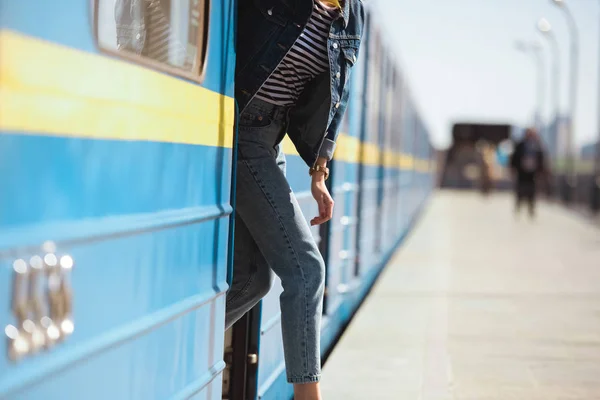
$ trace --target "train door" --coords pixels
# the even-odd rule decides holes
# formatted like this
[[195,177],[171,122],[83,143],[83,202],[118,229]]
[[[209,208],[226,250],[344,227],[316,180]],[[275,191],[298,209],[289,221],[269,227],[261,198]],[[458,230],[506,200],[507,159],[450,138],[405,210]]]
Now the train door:
[[220,399],[223,363],[224,315],[227,268],[234,108],[233,93],[233,0],[209,0],[155,1],[112,0],[43,2],[22,0],[3,2],[0,35],[0,188],[0,319],[5,337],[0,343],[0,398],[5,399]]
[[411,159],[410,148],[411,144],[410,140],[412,133],[410,122],[412,117],[411,110],[411,104],[408,89],[404,86],[402,94],[402,103],[401,118],[402,134],[400,139],[402,151],[399,162],[399,170],[400,202],[402,205],[400,216],[401,228],[404,232],[408,229],[410,214],[410,196],[411,174],[410,175]]
[[361,146],[360,199],[359,217],[360,221],[360,237],[358,243],[358,256],[357,263],[358,273],[362,278],[369,272],[370,268],[378,263],[378,255],[376,251],[378,233],[380,228],[378,224],[379,220],[377,215],[378,209],[378,193],[380,182],[379,176],[380,152],[379,144],[380,114],[380,96],[382,81],[382,48],[380,31],[374,25],[369,33],[368,41],[369,51],[367,74],[368,85],[365,94],[367,103],[366,114],[366,121],[362,135]]
[[411,124],[410,139],[410,148],[411,158],[410,173],[411,179],[410,190],[409,211],[411,220],[413,221],[418,202],[418,172],[417,174],[418,157],[417,153],[418,147],[418,132],[419,118],[418,111],[413,101]]
[[387,143],[388,118],[390,105],[387,101],[387,93],[388,93],[390,62],[386,52],[382,47],[381,52],[381,66],[380,87],[378,99],[377,130],[376,140],[377,148],[376,180],[377,182],[375,199],[375,227],[373,231],[374,239],[374,249],[375,265],[382,258],[385,250],[385,233],[384,235],[386,204],[385,200],[387,176],[385,165],[387,149],[386,147]]
[[397,156],[396,139],[396,135],[399,135],[399,128],[395,125],[394,117],[398,105],[395,101],[394,91],[396,83],[396,74],[391,58],[386,78],[385,93],[385,127],[383,135],[384,136],[382,150],[383,157],[382,164],[383,177],[382,190],[383,200],[381,226],[381,241],[383,254],[388,255],[396,241],[398,232],[396,228],[395,216],[398,207],[396,181],[396,162]]
[[402,214],[405,207],[402,196],[402,164],[403,158],[402,149],[402,141],[404,133],[403,118],[404,106],[404,97],[403,90],[404,80],[400,73],[398,73],[395,81],[394,94],[394,105],[395,103],[393,122],[394,120],[394,133],[393,131],[394,147],[396,150],[396,157],[394,167],[395,172],[394,181],[394,199],[395,205],[393,222],[395,226],[396,237],[403,235],[404,230]]
[[421,152],[422,128],[420,117],[416,120],[415,135],[414,148],[413,150],[415,163],[414,161],[414,165],[415,187],[414,196],[414,207],[415,212],[421,200],[422,182],[421,159],[422,161]]
[[402,167],[402,180],[404,187],[403,193],[405,202],[405,228],[409,227],[414,215],[414,190],[416,183],[414,172],[415,157],[414,150],[416,115],[416,108],[410,95],[407,96],[405,119],[404,123],[405,129],[405,135],[403,135],[404,161]]
[[225,361],[228,365],[223,374],[222,400],[256,399],[257,387],[258,359],[259,355],[258,349],[260,337],[261,303],[235,323],[233,327],[228,330],[225,335]]

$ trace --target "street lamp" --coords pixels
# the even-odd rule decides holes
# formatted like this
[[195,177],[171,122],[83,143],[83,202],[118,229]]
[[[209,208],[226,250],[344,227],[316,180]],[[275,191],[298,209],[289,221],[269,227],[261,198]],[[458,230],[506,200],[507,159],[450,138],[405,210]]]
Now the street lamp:
[[515,44],[516,49],[525,53],[533,55],[536,63],[537,70],[536,93],[537,97],[536,108],[537,108],[535,121],[538,129],[542,129],[542,113],[544,101],[544,67],[543,58],[541,52],[543,47],[537,42],[517,41]]
[[[598,72],[598,109],[597,113],[598,123],[597,125],[598,135],[596,146],[595,166],[595,170],[594,177],[592,184],[592,192],[591,205],[592,211],[596,213],[600,212],[600,49],[599,52],[598,59],[599,65],[597,66]],[[600,31],[600,23],[599,25],[599,33]],[[600,46],[600,38],[598,42]],[[599,5],[600,7],[600,0]],[[600,12],[599,15],[600,18]]]
[[574,148],[575,123],[578,85],[578,61],[579,35],[576,22],[565,0],[549,0],[562,10],[566,17],[570,32],[571,39],[570,50],[570,90],[569,101],[570,113],[567,143],[566,185],[564,195],[564,200],[568,203],[572,201],[576,184],[576,174],[575,167],[577,155]]
[[553,139],[552,143],[548,143],[551,147],[552,155],[555,156],[556,147],[558,135],[558,121],[560,113],[560,54],[557,40],[551,25],[547,19],[542,18],[538,21],[537,28],[549,42],[551,49],[553,58],[552,67],[552,96],[554,112],[554,118],[555,122]]

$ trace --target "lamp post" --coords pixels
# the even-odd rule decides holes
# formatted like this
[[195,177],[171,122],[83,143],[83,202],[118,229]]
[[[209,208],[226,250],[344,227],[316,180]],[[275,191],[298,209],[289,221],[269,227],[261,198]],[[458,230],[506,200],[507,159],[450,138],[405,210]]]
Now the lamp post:
[[544,64],[542,54],[541,55],[542,48],[540,44],[536,42],[517,41],[515,44],[516,49],[525,53],[533,55],[536,66],[537,73],[536,86],[536,98],[537,96],[536,104],[535,121],[538,129],[542,129],[542,121],[541,123],[544,100]]
[[560,53],[558,45],[558,42],[551,25],[545,18],[541,18],[538,22],[537,27],[545,39],[547,39],[550,45],[553,60],[552,65],[551,81],[552,85],[552,100],[554,116],[554,122],[555,120],[552,142],[548,144],[550,148],[552,156],[556,156],[556,149],[559,130],[558,127],[558,121],[560,114]]
[[[598,121],[597,125],[598,135],[596,146],[595,165],[594,178],[592,182],[591,208],[594,213],[600,212],[600,37],[598,41],[599,46],[598,63],[597,70],[598,68],[598,100],[597,98],[598,106],[597,115]],[[600,21],[599,23],[599,34],[600,32]],[[600,11],[599,13],[599,22],[600,20]],[[598,3],[600,7],[600,0]]]
[[575,121],[577,106],[578,79],[579,47],[579,35],[576,22],[565,0],[552,0],[550,1],[562,10],[566,17],[570,33],[570,79],[569,102],[569,121],[567,141],[566,174],[566,184],[563,190],[563,197],[566,203],[571,203],[574,199],[577,175],[575,168],[577,155],[574,147]]

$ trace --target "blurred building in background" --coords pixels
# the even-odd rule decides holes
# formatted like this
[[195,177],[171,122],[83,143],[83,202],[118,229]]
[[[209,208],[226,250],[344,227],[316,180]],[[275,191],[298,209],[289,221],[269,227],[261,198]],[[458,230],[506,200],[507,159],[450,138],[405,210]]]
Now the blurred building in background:
[[567,135],[570,119],[568,116],[561,115],[554,118],[551,123],[547,126],[542,135],[542,139],[550,159],[556,162],[558,160],[564,158],[564,151],[567,147]]
[[596,150],[598,145],[598,141],[594,143],[590,143],[582,146],[580,150],[580,156],[581,160],[594,160],[594,159],[596,155]]
[[445,188],[468,189],[474,189],[488,183],[488,179],[492,180],[491,184],[494,189],[506,189],[510,187],[510,177],[506,161],[511,151],[510,141],[511,137],[520,135],[521,128],[506,124],[457,123],[453,127],[451,145],[447,151],[441,174],[441,187]]

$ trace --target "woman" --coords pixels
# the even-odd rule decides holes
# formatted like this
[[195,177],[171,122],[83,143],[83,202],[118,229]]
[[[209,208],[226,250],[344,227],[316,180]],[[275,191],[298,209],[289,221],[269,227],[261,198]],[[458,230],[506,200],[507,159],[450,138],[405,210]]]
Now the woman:
[[227,329],[251,308],[269,291],[274,273],[280,276],[284,290],[280,298],[283,338],[287,378],[294,386],[295,400],[320,399],[320,329],[325,271],[324,262],[296,199],[285,177],[285,159],[279,143],[287,133],[306,164],[311,181],[311,192],[318,204],[319,214],[311,220],[311,225],[321,224],[332,218],[334,203],[325,184],[328,174],[327,164],[333,155],[337,133],[347,103],[349,70],[356,61],[363,27],[364,12],[361,0],[243,0],[238,6],[236,85],[236,100],[240,111],[238,141],[236,227],[235,232],[234,278],[227,296]]

